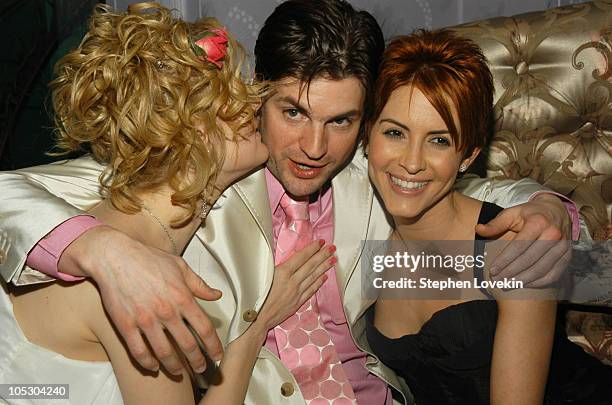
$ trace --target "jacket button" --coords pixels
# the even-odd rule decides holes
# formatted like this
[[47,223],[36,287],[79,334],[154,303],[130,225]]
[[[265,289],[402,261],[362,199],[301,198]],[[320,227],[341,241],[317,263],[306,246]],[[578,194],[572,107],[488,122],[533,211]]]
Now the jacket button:
[[294,392],[294,388],[293,384],[289,382],[286,382],[281,385],[281,394],[286,397],[287,397],[291,396]]
[[243,313],[243,317],[244,321],[249,322],[253,322],[256,320],[258,313],[253,309],[248,309]]

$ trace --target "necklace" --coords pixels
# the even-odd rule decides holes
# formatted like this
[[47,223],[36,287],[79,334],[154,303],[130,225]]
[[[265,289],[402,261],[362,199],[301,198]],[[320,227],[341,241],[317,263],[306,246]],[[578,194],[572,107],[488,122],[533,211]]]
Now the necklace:
[[397,229],[398,228],[395,228],[391,236],[394,234],[397,235],[398,240],[401,241],[402,245],[405,247],[406,251],[409,251],[409,248],[406,242]]
[[156,220],[156,221],[160,226],[168,238],[171,243],[172,247],[173,254],[174,254],[179,257],[179,254],[175,240],[172,237],[167,228],[162,222],[153,212],[149,210],[146,206],[142,205],[142,207],[150,216]]
[[390,241],[394,233],[397,237],[397,240],[401,243],[404,249],[404,253],[408,252],[412,252],[413,255],[415,251],[431,249],[435,247],[435,243],[431,244],[432,243],[425,243],[428,241],[418,240],[410,240],[411,244],[411,248],[408,244],[396,228],[395,228],[390,236]]

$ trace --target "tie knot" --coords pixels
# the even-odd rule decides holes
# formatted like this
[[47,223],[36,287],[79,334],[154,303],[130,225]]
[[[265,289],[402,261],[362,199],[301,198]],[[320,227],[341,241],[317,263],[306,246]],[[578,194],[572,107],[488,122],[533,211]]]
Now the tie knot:
[[299,201],[293,200],[286,192],[282,197],[280,201],[280,205],[289,220],[304,220],[309,221],[309,205],[308,201]]

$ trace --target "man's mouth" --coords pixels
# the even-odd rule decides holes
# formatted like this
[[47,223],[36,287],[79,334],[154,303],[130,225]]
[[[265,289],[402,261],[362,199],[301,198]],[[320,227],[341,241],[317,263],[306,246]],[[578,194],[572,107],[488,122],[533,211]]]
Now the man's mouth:
[[311,179],[317,177],[321,172],[325,165],[321,166],[312,166],[307,164],[296,162],[292,160],[289,160],[289,167],[291,171],[296,177],[304,179]]

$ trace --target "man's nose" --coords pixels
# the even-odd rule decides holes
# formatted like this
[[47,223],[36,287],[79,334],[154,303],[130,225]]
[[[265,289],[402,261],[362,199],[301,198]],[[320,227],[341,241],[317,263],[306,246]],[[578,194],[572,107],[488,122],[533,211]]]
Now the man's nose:
[[324,125],[311,125],[302,136],[300,140],[300,146],[303,152],[312,160],[318,160],[325,156],[327,152],[327,137]]

